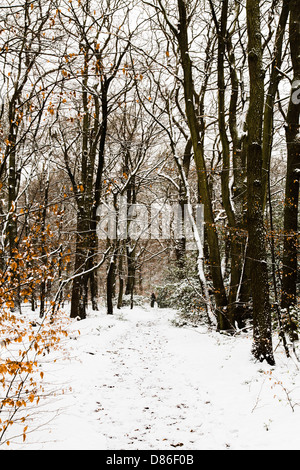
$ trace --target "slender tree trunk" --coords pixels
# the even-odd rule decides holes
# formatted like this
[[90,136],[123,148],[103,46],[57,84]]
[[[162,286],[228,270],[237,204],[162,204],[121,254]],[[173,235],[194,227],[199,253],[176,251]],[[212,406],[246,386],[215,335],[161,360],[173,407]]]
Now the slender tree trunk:
[[[132,300],[134,293],[135,288],[136,272],[136,241],[130,238],[130,225],[131,221],[130,212],[130,208],[136,204],[136,188],[135,177],[132,177],[130,184],[127,190],[127,201],[128,227],[126,248],[127,266],[126,295],[130,295]],[[126,157],[125,165],[128,166],[129,162]]]
[[17,97],[16,95],[9,106],[9,116],[10,130],[8,139],[9,143],[7,147],[8,156],[8,204],[9,212],[8,216],[7,233],[9,248],[9,252],[10,260],[14,261],[16,267],[13,271],[12,278],[15,291],[13,295],[14,301],[14,309],[21,312],[21,301],[19,293],[19,278],[18,274],[19,270],[19,264],[17,254],[17,224],[16,209],[17,187],[17,159],[16,146],[18,131],[18,126],[16,122],[16,109],[15,109]]
[[129,295],[134,291],[136,274],[135,257],[135,251],[134,247],[132,250],[131,246],[127,246],[127,263],[128,269],[126,287],[126,295]]
[[[185,182],[181,176],[181,179],[179,185],[178,204],[180,213],[179,214],[179,222],[182,226],[178,227],[179,230],[179,238],[175,242],[175,247],[176,263],[178,270],[178,274],[179,278],[183,278],[185,276],[184,272],[186,259],[186,248],[187,242],[184,223],[185,223],[186,208],[188,203],[187,196],[187,191],[186,187]],[[192,143],[191,139],[187,139],[183,157],[183,165],[181,170],[184,174],[187,180],[189,175],[190,165],[192,157]]]
[[235,54],[235,50],[232,43],[232,36],[236,31],[235,27],[231,34],[227,33],[226,44],[227,52],[230,70],[231,92],[228,123],[232,142],[232,172],[233,176],[232,195],[232,202],[234,206],[235,226],[231,228],[230,266],[231,272],[230,287],[228,296],[229,310],[229,317],[238,324],[239,327],[243,327],[245,318],[247,314],[245,309],[241,303],[243,296],[245,277],[247,270],[245,265],[247,258],[245,254],[247,241],[245,222],[246,192],[246,157],[245,141],[244,137],[239,135],[238,128],[238,102],[240,86],[236,64]]
[[271,316],[271,308],[269,298],[269,285],[263,216],[262,179],[262,133],[264,98],[264,74],[262,60],[262,51],[260,21],[260,0],[247,0],[248,57],[250,78],[250,99],[248,117],[248,154],[247,158],[248,212],[247,216],[249,240],[249,254],[251,262],[251,280],[253,304],[253,329],[254,333],[253,356],[261,362],[265,360],[271,365],[275,363],[273,354]]
[[86,217],[84,211],[80,210],[79,209],[77,217],[76,244],[74,269],[75,273],[81,273],[83,274],[73,280],[71,303],[71,312],[70,314],[71,318],[77,318],[81,320],[86,318],[87,298],[88,282],[89,276],[84,273],[89,269],[90,265],[88,261],[89,247],[89,221]]
[[263,207],[266,207],[268,191],[268,185],[270,166],[272,148],[274,127],[274,114],[275,98],[281,77],[280,72],[282,61],[282,52],[284,35],[289,15],[289,6],[290,0],[283,0],[282,9],[279,20],[275,41],[269,87],[266,97],[264,113],[263,136],[263,149],[262,147],[263,157]]
[[[89,259],[91,264],[95,263],[98,247],[97,225],[98,221],[97,212],[100,202],[102,186],[102,178],[104,166],[104,154],[107,135],[108,117],[108,92],[110,81],[106,81],[105,77],[101,83],[101,100],[102,122],[99,131],[100,133],[100,137],[98,153],[98,160],[96,170],[96,177],[93,192],[93,199],[91,213],[91,222],[90,227],[91,233],[90,235],[91,239]],[[93,310],[98,310],[97,298],[98,296],[98,284],[97,271],[92,271],[90,278],[90,282],[92,305]],[[99,110],[98,108],[97,113],[99,120]]]
[[195,96],[192,69],[192,64],[189,52],[187,15],[185,0],[178,0],[179,20],[179,32],[175,32],[178,40],[184,77],[184,89],[186,113],[192,141],[197,172],[200,202],[204,204],[206,229],[207,239],[209,250],[211,272],[214,289],[214,294],[218,319],[218,327],[222,330],[232,328],[227,317],[227,299],[221,269],[221,261],[217,230],[215,224],[213,211],[209,191],[205,161],[203,152],[199,121],[194,104]]
[[180,181],[179,197],[179,201],[178,208],[180,212],[178,215],[178,219],[181,226],[179,229],[179,237],[175,241],[175,247],[176,265],[178,269],[178,274],[179,278],[183,279],[185,275],[184,270],[185,266],[186,254],[186,239],[184,231],[185,227],[184,228],[185,207],[187,203],[186,196],[183,183]]
[[287,310],[287,329],[292,339],[296,339],[297,318],[295,315],[295,308],[297,304],[297,292],[296,288],[297,284],[298,264],[297,260],[299,243],[298,220],[299,194],[300,158],[300,137],[299,126],[300,104],[300,94],[299,90],[300,80],[300,15],[299,2],[296,0],[290,0],[290,46],[294,77],[287,117],[286,130],[287,152],[287,164],[284,215],[284,241],[282,285],[282,297],[281,304],[282,308]]
[[[237,171],[233,170],[235,189],[235,194],[232,194],[232,189],[230,186],[230,179],[231,160],[229,139],[227,135],[227,131],[225,111],[225,78],[224,71],[225,51],[229,48],[230,72],[232,87],[232,92],[230,102],[229,125],[233,143],[233,156],[234,168],[241,168],[240,161],[236,161],[240,158],[240,140],[237,134],[236,121],[238,90],[238,83],[236,73],[233,53],[227,31],[228,0],[223,0],[220,20],[218,23],[213,4],[214,3],[210,2],[213,16],[218,35],[218,116],[220,136],[222,147],[222,170],[221,177],[222,199],[223,205],[227,216],[229,233],[230,285],[228,300],[228,317],[230,324],[234,327],[236,322],[240,323],[238,316],[238,311],[236,307],[238,287],[242,270],[242,242],[237,225],[237,221],[241,219],[241,213],[237,214],[233,204],[233,196],[237,196],[240,188],[241,178],[237,176]],[[243,210],[242,205],[237,204],[236,208]]]
[[109,262],[108,270],[107,275],[107,293],[106,291],[107,297],[107,314],[109,315],[113,315],[113,300],[115,291],[116,271],[116,258],[115,249],[114,249],[110,259]]
[[[77,203],[77,226],[75,260],[75,272],[83,272],[82,276],[78,277],[73,280],[73,285],[71,303],[71,318],[78,318],[82,319],[86,318],[86,310],[88,298],[88,287],[90,284],[91,292],[92,308],[97,310],[97,280],[96,273],[91,269],[95,263],[97,251],[97,235],[96,231],[97,225],[96,216],[98,196],[95,195],[94,178],[96,151],[101,130],[99,130],[98,122],[99,118],[99,105],[97,96],[94,100],[95,102],[95,116],[94,125],[91,133],[91,117],[89,109],[89,89],[88,85],[89,77],[89,62],[91,58],[89,55],[89,47],[85,46],[84,63],[82,83],[82,104],[84,113],[82,127],[81,175],[77,186],[73,175],[70,174]],[[83,273],[88,270],[90,271],[89,276]]]
[[[42,212],[42,217],[41,230],[42,236],[41,241],[42,245],[41,247],[43,259],[44,266],[46,267],[47,263],[46,250],[45,243],[46,239],[45,235],[46,221],[47,210],[49,191],[49,186],[50,182],[49,177],[49,173],[48,171],[47,179],[45,183],[44,198],[44,206]],[[43,318],[45,314],[45,309],[46,287],[46,279],[45,281],[46,272],[44,272],[43,277],[40,288],[40,318]]]
[[120,246],[119,260],[119,264],[118,268],[119,272],[119,288],[118,299],[117,308],[120,309],[121,309],[123,305],[124,285],[125,285],[124,280],[124,255],[123,251],[124,247],[122,243],[122,246]]

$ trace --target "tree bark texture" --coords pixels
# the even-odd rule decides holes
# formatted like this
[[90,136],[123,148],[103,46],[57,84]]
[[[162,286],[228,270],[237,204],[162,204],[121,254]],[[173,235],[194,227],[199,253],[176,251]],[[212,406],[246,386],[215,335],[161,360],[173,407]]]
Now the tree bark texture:
[[254,335],[253,356],[261,362],[265,360],[270,364],[274,364],[273,348],[272,343],[271,310],[269,298],[269,285],[263,216],[262,191],[263,193],[262,178],[262,138],[264,95],[264,74],[262,60],[262,51],[260,17],[260,0],[247,0],[248,59],[250,78],[250,99],[248,117],[248,132],[247,181],[248,209],[247,218],[249,242],[249,254],[251,266],[251,281],[253,304],[253,327]]
[[299,126],[300,104],[300,14],[299,2],[295,0],[290,0],[290,22],[289,39],[294,76],[287,116],[286,130],[287,152],[286,186],[285,191],[284,220],[284,244],[282,276],[282,308],[287,309],[287,327],[292,336],[296,328],[297,318],[293,318],[290,310],[297,305],[297,297],[298,249],[299,245],[298,224],[299,190],[300,160],[300,141]]

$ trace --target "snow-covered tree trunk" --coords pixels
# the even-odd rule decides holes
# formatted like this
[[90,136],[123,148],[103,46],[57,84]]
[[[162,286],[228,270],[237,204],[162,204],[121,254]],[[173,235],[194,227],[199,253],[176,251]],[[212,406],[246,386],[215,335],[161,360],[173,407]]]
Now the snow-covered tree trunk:
[[217,326],[218,324],[212,303],[210,297],[209,290],[205,273],[204,268],[204,260],[203,239],[200,232],[201,228],[195,219],[191,199],[191,194],[190,185],[182,164],[181,163],[180,159],[176,158],[177,163],[180,173],[181,178],[184,186],[185,192],[185,199],[189,221],[191,225],[193,233],[194,239],[197,249],[197,271],[200,282],[202,287],[203,295],[203,299],[206,305],[207,313],[209,320],[212,324]]

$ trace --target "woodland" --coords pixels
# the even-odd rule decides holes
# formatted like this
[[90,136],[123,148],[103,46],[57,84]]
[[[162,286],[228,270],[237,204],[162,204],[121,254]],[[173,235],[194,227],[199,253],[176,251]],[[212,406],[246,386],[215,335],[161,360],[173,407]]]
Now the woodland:
[[[6,442],[7,431],[18,417],[19,410],[38,401],[43,373],[39,367],[39,358],[58,345],[65,333],[61,323],[61,313],[80,325],[103,307],[110,319],[126,305],[133,311],[140,301],[150,304],[151,293],[155,293],[158,307],[178,309],[182,322],[206,325],[218,334],[234,337],[246,332],[252,334],[252,359],[270,366],[275,366],[274,343],[280,342],[287,358],[292,356],[298,362],[299,316],[299,212],[300,139],[299,126],[300,100],[300,0],[68,0],[2,0],[0,7],[0,339],[0,442]],[[197,223],[197,207],[203,208],[201,223]],[[175,208],[180,230],[172,224]],[[26,420],[22,419],[24,441],[27,433]],[[142,225],[140,207],[148,221]],[[187,237],[183,221],[188,222],[190,229]]]

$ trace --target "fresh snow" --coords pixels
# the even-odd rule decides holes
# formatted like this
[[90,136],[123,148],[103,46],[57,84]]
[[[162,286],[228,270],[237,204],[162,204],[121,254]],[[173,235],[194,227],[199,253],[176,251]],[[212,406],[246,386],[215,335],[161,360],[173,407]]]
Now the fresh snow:
[[25,442],[19,437],[11,438],[10,445],[1,447],[10,450],[154,450],[209,450],[300,449],[300,377],[296,357],[287,359],[277,338],[273,339],[276,350],[276,367],[271,367],[254,361],[251,355],[251,333],[232,337],[209,330],[204,327],[176,326],[176,312],[168,309],[152,309],[146,306],[118,310],[114,316],[107,316],[104,311],[96,312],[89,311],[88,318],[80,322],[67,320],[68,337],[63,341],[59,351],[51,352],[42,359],[41,367],[44,372],[44,397],[32,411]]

